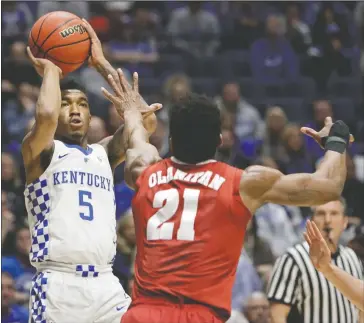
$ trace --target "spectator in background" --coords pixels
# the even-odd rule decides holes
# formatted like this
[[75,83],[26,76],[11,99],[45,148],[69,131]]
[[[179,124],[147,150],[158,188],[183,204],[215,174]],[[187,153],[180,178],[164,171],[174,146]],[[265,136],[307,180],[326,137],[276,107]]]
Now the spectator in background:
[[25,226],[22,226],[16,229],[15,236],[15,251],[14,255],[10,255],[2,258],[2,262],[1,267],[2,271],[10,274],[16,283],[16,291],[15,298],[18,304],[28,306],[28,304],[32,282],[32,279],[36,271],[36,269],[30,264],[29,255],[30,250],[31,246],[31,239],[30,234],[29,227]]
[[241,151],[239,141],[233,132],[232,125],[226,126],[223,120],[222,135],[222,144],[218,148],[216,154],[215,159],[219,161],[224,162],[230,165],[238,168],[243,169],[247,168],[250,164],[249,160],[245,157]]
[[282,134],[284,130],[287,123],[287,118],[285,113],[281,107],[276,106],[267,109],[265,123],[265,128],[262,147],[262,151],[261,152],[262,156],[267,156],[272,158],[276,161],[284,152],[284,147],[282,141]]
[[277,15],[269,15],[266,22],[266,37],[256,40],[252,45],[250,52],[253,77],[260,82],[267,84],[273,84],[280,81],[295,81],[299,75],[298,60],[288,40],[284,38],[285,31],[283,18]]
[[132,211],[130,208],[120,219],[118,222],[117,233],[117,239],[116,243],[117,247],[117,251],[113,267],[113,271],[115,275],[119,278],[120,282],[126,290],[128,286],[128,280],[130,276],[135,256],[135,229]]
[[7,199],[11,211],[14,212],[17,217],[20,215],[23,216],[24,208],[24,199],[23,192],[24,188],[19,174],[19,166],[16,162],[11,154],[7,153],[2,153],[1,158],[1,185],[2,191],[7,192]]
[[[313,102],[313,120],[306,124],[305,126],[316,130],[321,129],[324,125],[325,120],[328,116],[333,118],[333,114],[332,107],[329,101],[325,99],[318,99]],[[317,145],[315,141],[309,136],[304,136],[307,149],[314,158],[316,160],[324,156],[324,152],[319,145]]]
[[249,297],[254,291],[262,291],[263,285],[258,275],[254,266],[245,251],[243,251],[239,259],[238,266],[236,272],[236,276],[232,292],[232,309],[239,310],[241,306]]
[[191,86],[190,79],[186,75],[182,74],[176,74],[169,77],[165,82],[163,86],[164,104],[163,109],[158,112],[158,117],[168,123],[169,119],[169,110],[170,105],[175,103],[179,99],[184,97],[191,92]]
[[133,27],[138,38],[147,40],[152,39],[155,43],[157,34],[159,27],[160,20],[158,15],[147,8],[146,9],[145,3],[141,2],[136,2],[132,10]]
[[10,56],[4,58],[2,65],[2,93],[3,97],[2,100],[15,99],[16,97],[16,91],[21,83],[28,84],[32,86],[32,92],[34,97],[37,97],[39,90],[36,86],[39,80],[39,76],[29,62],[29,60],[26,54],[26,43],[22,41],[16,41],[11,45],[10,50]]
[[297,3],[292,2],[287,4],[286,11],[286,21],[287,29],[286,36],[295,52],[298,54],[305,54],[312,44],[311,32],[309,27],[306,23],[301,20],[300,13],[300,9]]
[[334,12],[332,3],[328,2],[324,2],[312,29],[313,40],[313,44],[316,48],[315,53],[312,53],[311,62],[311,75],[316,81],[318,89],[321,93],[325,93],[328,80],[332,72],[335,71],[341,76],[348,76],[351,72],[351,63],[350,58],[343,56],[342,49],[352,47],[353,43],[350,35],[348,31],[348,24],[344,15],[340,15]]
[[360,220],[364,225],[364,184],[359,181],[356,177],[356,172],[355,165],[351,156],[347,153],[347,176],[342,194],[345,199],[347,203],[348,212],[349,218],[349,223],[360,224]]
[[258,233],[257,222],[254,215],[252,219],[249,223],[245,237],[244,245],[244,249],[253,263],[260,277],[264,287],[264,290],[268,282],[273,265],[274,261],[274,256],[271,249],[270,245],[259,237],[257,231]]
[[29,315],[26,309],[15,304],[15,288],[13,279],[9,273],[3,272],[1,274],[1,323],[28,323]]
[[10,100],[4,103],[3,108],[3,116],[8,136],[9,136],[9,141],[13,140],[21,143],[26,133],[26,128],[29,120],[33,118],[35,111],[36,98],[34,94],[34,88],[29,84],[25,83],[21,83],[17,91],[17,95],[16,99]]
[[199,1],[189,1],[186,6],[175,10],[171,14],[167,29],[170,36],[171,36],[174,47],[183,53],[194,58],[212,57],[216,52],[219,45],[220,26],[217,18],[211,13],[202,8],[203,2]]
[[158,117],[157,126],[157,127],[155,131],[150,137],[150,143],[156,147],[161,157],[164,158],[168,157],[169,153],[169,138],[168,133],[169,135],[168,125],[165,121],[159,118]]
[[231,118],[234,132],[238,139],[240,141],[246,138],[260,138],[263,124],[261,119],[259,113],[255,107],[254,107],[241,97],[239,85],[236,83],[231,82],[224,85],[223,92],[221,97],[216,98],[216,102],[218,105],[222,113]]
[[88,132],[88,142],[91,144],[97,143],[99,142],[107,136],[106,126],[104,121],[100,118],[95,116],[92,116]]
[[7,197],[7,193],[5,191],[1,191],[1,234],[2,250],[3,254],[8,252],[8,247],[7,249],[4,245],[10,233],[14,230],[15,219],[15,215],[13,214],[9,208],[9,202]]
[[51,1],[44,1],[46,2],[41,1],[38,5],[38,10],[37,15],[39,18],[44,15],[50,12],[57,11],[65,11],[70,12],[78,16],[79,17],[84,18],[88,20],[90,16],[89,3],[86,1],[63,1],[59,2]]
[[252,294],[244,305],[243,310],[244,308],[244,313],[249,323],[271,323],[270,310],[270,306],[267,297],[264,293],[260,292],[256,292]]
[[364,224],[358,226],[355,231],[355,235],[354,239],[349,242],[348,247],[352,248],[358,256],[360,260],[364,263]]
[[223,35],[222,40],[222,47],[225,49],[241,49],[248,50],[253,42],[258,39],[264,36],[264,25],[260,22],[258,18],[258,14],[256,8],[253,3],[248,2],[236,3],[236,8],[239,12],[233,23],[233,27],[231,33],[227,35]]
[[283,173],[287,174],[300,173],[310,173],[314,172],[315,168],[315,162],[311,154],[307,150],[304,144],[304,139],[299,126],[294,124],[290,124],[292,125],[287,125],[282,135],[282,141],[285,148],[285,154],[281,156],[278,160]]
[[360,67],[362,75],[364,75],[364,24],[364,3],[363,1],[358,1],[354,10],[354,20],[356,25],[358,29],[358,36],[359,44],[361,51],[360,63]]
[[2,47],[2,54],[8,54],[9,47],[14,41],[26,39],[28,33],[34,21],[32,14],[29,8],[26,3],[24,3],[13,1],[7,1],[2,4],[1,17],[1,27]]
[[107,43],[106,52],[110,59],[116,63],[122,63],[128,70],[137,72],[142,76],[153,76],[153,70],[151,64],[156,62],[159,58],[155,41],[151,37],[147,38],[142,38],[136,32],[130,17],[124,16],[121,28],[117,30],[112,40]]

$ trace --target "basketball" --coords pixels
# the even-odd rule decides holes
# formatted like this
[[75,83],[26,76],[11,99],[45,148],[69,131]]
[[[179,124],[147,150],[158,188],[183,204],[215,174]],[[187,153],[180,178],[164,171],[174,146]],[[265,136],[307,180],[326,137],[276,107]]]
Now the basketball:
[[58,66],[62,71],[64,76],[80,67],[89,56],[91,43],[89,35],[82,25],[82,20],[77,16],[71,13],[62,11],[55,11],[47,14],[39,18],[32,28],[29,35],[29,46],[32,53],[35,57],[48,59]]

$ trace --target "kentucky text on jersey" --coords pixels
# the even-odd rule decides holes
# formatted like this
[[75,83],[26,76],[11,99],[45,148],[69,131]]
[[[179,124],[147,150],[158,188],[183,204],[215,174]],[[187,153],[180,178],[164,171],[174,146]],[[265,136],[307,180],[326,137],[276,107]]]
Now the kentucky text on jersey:
[[53,173],[53,185],[69,184],[84,185],[92,186],[106,190],[110,192],[112,188],[110,179],[96,174],[79,171],[71,171],[65,170],[67,171],[62,171]]
[[197,183],[213,189],[216,191],[218,191],[226,180],[225,178],[217,174],[213,174],[213,172],[209,171],[193,173],[187,173],[178,169],[174,169],[173,167],[168,167],[166,174],[162,174],[162,171],[157,171],[156,173],[152,173],[149,177],[148,183],[150,188],[151,188],[157,185],[168,183],[173,180],[178,180],[186,182]]

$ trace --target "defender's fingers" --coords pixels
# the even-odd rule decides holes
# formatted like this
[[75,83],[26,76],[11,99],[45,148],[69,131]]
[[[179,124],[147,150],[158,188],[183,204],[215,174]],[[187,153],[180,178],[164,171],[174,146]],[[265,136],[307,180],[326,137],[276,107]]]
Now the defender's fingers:
[[109,73],[108,78],[109,83],[113,90],[116,95],[121,96],[123,95],[121,90],[119,86],[117,84],[115,80],[111,74],[110,75]]
[[115,97],[104,88],[102,86],[101,90],[106,99],[107,99],[111,102],[114,103],[115,99]]
[[139,73],[135,72],[133,74],[133,82],[132,89],[138,93],[139,93],[139,83],[138,74]]
[[117,69],[118,76],[123,92],[126,92],[129,87],[129,85],[124,75],[123,71],[119,68],[120,69]]

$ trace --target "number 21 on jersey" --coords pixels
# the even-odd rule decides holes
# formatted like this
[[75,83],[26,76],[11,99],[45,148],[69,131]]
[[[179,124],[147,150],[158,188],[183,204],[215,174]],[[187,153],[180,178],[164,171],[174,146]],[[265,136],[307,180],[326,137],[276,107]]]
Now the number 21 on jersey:
[[[173,236],[174,223],[168,222],[175,214],[181,201],[179,193],[177,189],[171,189],[159,191],[155,194],[152,207],[160,209],[148,220],[147,227],[147,240],[172,240]],[[183,205],[180,223],[177,233],[177,240],[182,240],[193,241],[195,236],[194,225],[197,213],[200,190],[194,189],[185,189],[183,193]]]

